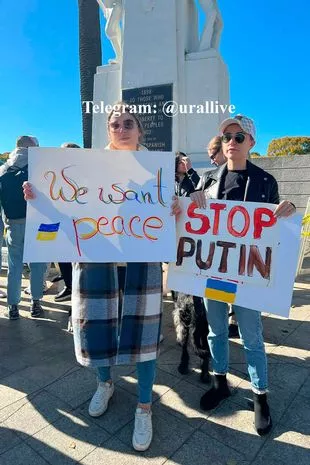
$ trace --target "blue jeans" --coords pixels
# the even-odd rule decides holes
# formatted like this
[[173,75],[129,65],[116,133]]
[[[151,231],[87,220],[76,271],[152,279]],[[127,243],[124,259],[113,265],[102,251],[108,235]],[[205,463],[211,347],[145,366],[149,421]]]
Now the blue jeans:
[[4,225],[2,217],[0,211],[0,272],[2,268],[2,249],[4,237]]
[[[21,289],[23,265],[23,254],[25,230],[25,220],[6,220],[7,236],[8,260],[8,268],[7,299],[8,305],[18,305],[21,298]],[[40,300],[43,295],[44,274],[46,270],[47,264],[45,263],[30,263],[30,288],[33,301],[34,300]]]
[[[262,332],[261,313],[256,311],[233,305],[232,307],[237,319],[239,327],[239,332],[244,346],[250,379],[254,391],[265,391],[268,385],[267,374],[267,363]],[[216,374],[224,374],[228,373],[229,355],[228,322],[228,307],[226,303],[216,301],[208,299],[204,299],[207,312],[209,327],[209,333],[208,338],[213,365],[213,369]]]
[[[143,403],[147,404],[152,401],[152,390],[154,382],[156,369],[156,359],[144,362],[137,362],[136,366],[138,378],[138,399],[139,403]],[[105,382],[111,379],[110,367],[99,367],[97,370],[99,382]]]

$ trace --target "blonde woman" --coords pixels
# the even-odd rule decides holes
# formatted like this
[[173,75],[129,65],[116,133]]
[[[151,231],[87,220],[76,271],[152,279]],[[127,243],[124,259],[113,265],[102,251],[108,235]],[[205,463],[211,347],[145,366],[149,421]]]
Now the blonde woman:
[[[72,299],[72,317],[75,351],[78,362],[85,366],[97,369],[98,385],[89,405],[89,414],[94,417],[103,415],[115,390],[111,374],[111,367],[115,365],[136,363],[138,379],[138,397],[132,441],[135,451],[145,451],[153,440],[151,402],[159,342],[162,308],[162,275],[160,263],[128,263],[123,270],[125,274],[123,296],[123,304],[119,315],[119,278],[117,263],[74,263],[73,268]],[[139,118],[134,114],[129,112],[129,107],[121,103],[114,107],[108,118],[108,128],[109,143],[106,149],[113,150],[127,150],[131,151],[146,150],[141,144],[143,129]],[[33,197],[31,186],[27,183],[24,188],[25,198],[29,200]],[[123,111],[116,111],[117,107]]]

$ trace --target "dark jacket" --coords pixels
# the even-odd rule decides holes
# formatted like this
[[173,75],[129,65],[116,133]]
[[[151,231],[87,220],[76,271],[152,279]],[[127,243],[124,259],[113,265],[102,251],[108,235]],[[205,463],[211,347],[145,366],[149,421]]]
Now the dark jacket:
[[1,167],[0,184],[0,200],[5,217],[9,219],[21,219],[26,218],[26,202],[24,198],[22,186],[24,181],[28,181],[28,165],[22,168],[10,166],[7,163]]
[[175,194],[180,197],[187,196],[187,197],[196,190],[197,187],[200,180],[200,177],[196,171],[192,168],[188,170],[188,171],[181,182],[180,183],[176,177],[175,184]]
[[[274,204],[279,204],[280,202],[277,182],[274,177],[262,169],[258,167],[249,161],[247,161],[248,178],[247,181],[245,191],[244,201],[273,203]],[[224,186],[224,182],[227,171],[227,163],[226,163],[215,170],[203,173],[201,180],[196,190],[208,190],[208,198],[218,199],[221,191]]]

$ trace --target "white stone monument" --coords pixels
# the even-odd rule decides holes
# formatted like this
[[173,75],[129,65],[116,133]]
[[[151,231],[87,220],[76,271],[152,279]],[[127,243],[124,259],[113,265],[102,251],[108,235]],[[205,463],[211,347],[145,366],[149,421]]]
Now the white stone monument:
[[109,60],[110,64],[115,63],[120,63],[122,56],[122,30],[120,26],[120,22],[123,16],[123,4],[122,0],[97,0],[98,3],[104,15],[106,20],[106,24],[105,31],[106,35],[110,40],[115,53],[115,59]]
[[[94,103],[112,104],[121,99],[123,91],[139,95],[138,89],[147,88],[141,93],[146,95],[144,103],[147,101],[148,87],[153,97],[165,85],[172,85],[172,100],[179,104],[179,113],[172,118],[163,117],[163,124],[169,128],[169,118],[172,129],[172,151],[181,150],[189,154],[197,167],[209,166],[206,147],[210,139],[217,134],[220,122],[229,115],[227,110],[229,103],[229,80],[227,68],[219,53],[219,46],[223,23],[216,0],[198,0],[206,15],[206,21],[200,38],[198,32],[198,10],[195,0],[97,0],[104,12],[107,19],[106,32],[115,51],[115,58],[107,65],[98,67],[94,87]],[[107,144],[106,125],[107,115],[100,111],[93,116],[93,147],[103,147]],[[149,121],[146,129],[158,126],[158,117],[150,115],[144,121]],[[153,92],[153,86],[160,86]],[[142,98],[138,96],[135,103]]]

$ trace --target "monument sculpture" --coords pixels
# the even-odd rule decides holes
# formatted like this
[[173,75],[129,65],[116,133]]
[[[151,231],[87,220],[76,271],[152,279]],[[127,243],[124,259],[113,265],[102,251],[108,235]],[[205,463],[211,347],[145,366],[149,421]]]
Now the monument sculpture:
[[220,39],[223,27],[223,22],[221,14],[216,0],[199,0],[199,2],[206,15],[206,22],[202,34],[199,45],[199,51],[203,51],[211,49],[219,50]]
[[[124,98],[130,104],[150,105],[151,112],[142,116],[145,132],[145,144],[150,150],[173,151],[180,150],[189,154],[196,167],[207,165],[206,147],[210,139],[215,135],[222,120],[229,116],[225,109],[221,112],[209,111],[210,108],[227,108],[229,104],[229,80],[227,68],[221,56],[219,49],[223,23],[220,11],[216,0],[198,0],[206,16],[206,22],[199,40],[198,20],[199,12],[196,0],[97,0],[107,19],[106,34],[110,40],[115,51],[115,59],[107,65],[99,67],[95,76],[94,93],[94,104],[112,104]],[[93,113],[93,147],[104,147],[107,143],[105,128],[108,116],[102,112]],[[172,101],[180,106],[175,113],[167,115],[163,112],[164,104]],[[194,111],[199,107],[201,111]],[[189,110],[186,114],[185,107]]]
[[105,32],[111,43],[115,53],[115,58],[108,61],[110,64],[117,63],[121,62],[122,52],[122,30],[120,26],[120,22],[122,18],[123,14],[123,4],[122,0],[97,0],[98,3],[103,12],[106,19],[106,23]]

